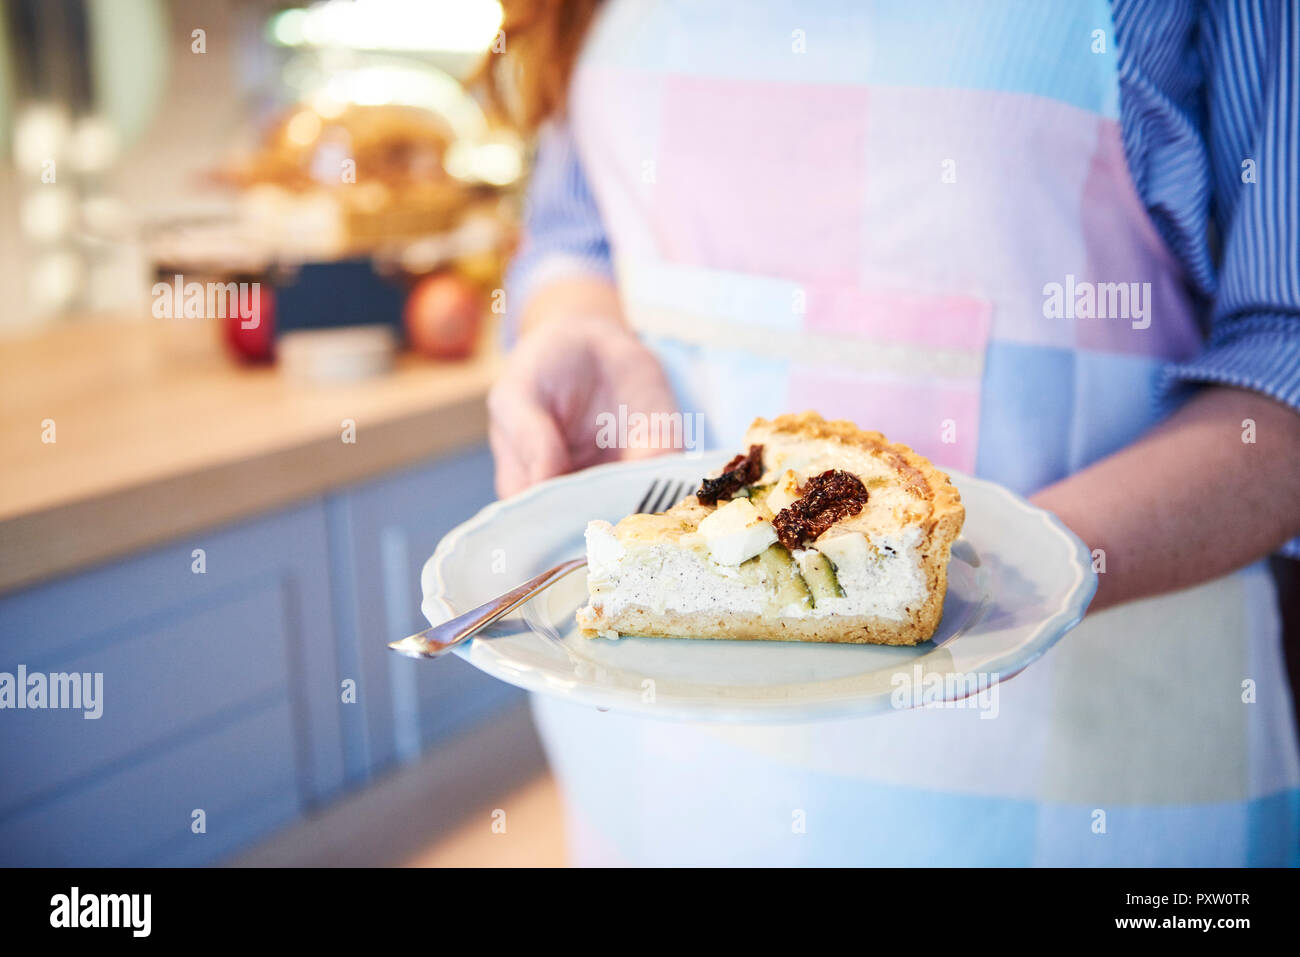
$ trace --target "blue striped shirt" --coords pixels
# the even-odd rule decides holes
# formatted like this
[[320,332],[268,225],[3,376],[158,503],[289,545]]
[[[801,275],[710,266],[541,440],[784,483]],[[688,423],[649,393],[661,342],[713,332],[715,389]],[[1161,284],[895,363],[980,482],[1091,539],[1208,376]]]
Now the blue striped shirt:
[[[1203,307],[1207,326],[1206,348],[1193,360],[1168,366],[1160,391],[1170,404],[1198,383],[1216,383],[1254,389],[1300,410],[1300,124],[1300,4],[1295,0],[1113,0],[1122,136],[1132,178],[1160,233],[1183,265]],[[610,249],[601,218],[572,141],[563,125],[552,125],[541,134],[526,215],[526,240],[510,271],[508,301],[517,308],[537,286],[565,271],[612,276]]]
[[1256,389],[1300,410],[1300,94],[1300,10],[1294,0],[1176,0],[1116,0],[1113,4],[1119,72],[1121,125],[1127,159],[1134,182],[1164,239],[1181,262],[1206,306],[1209,322],[1208,348],[1191,361],[1169,366],[1163,388],[1171,399],[1198,381]]

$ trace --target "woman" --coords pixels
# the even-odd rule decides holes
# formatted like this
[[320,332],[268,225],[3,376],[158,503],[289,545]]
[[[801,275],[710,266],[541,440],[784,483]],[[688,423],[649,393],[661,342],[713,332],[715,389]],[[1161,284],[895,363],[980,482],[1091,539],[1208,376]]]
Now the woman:
[[522,62],[522,106],[541,129],[525,239],[507,291],[517,341],[489,404],[500,495],[604,459],[653,453],[596,447],[597,413],[616,410],[702,412],[710,447],[734,448],[750,418],[811,408],[879,430],[947,466],[998,480],[1058,514],[1095,551],[1101,584],[1087,620],[1041,661],[1002,688],[996,721],[962,709],[771,728],[661,723],[538,699],[534,709],[567,800],[576,863],[1057,864],[1296,864],[1300,853],[1300,772],[1272,581],[1260,561],[1300,533],[1300,244],[1298,237],[1300,16],[1291,2],[943,2],[703,4],[616,0],[542,4],[506,28],[507,49]]

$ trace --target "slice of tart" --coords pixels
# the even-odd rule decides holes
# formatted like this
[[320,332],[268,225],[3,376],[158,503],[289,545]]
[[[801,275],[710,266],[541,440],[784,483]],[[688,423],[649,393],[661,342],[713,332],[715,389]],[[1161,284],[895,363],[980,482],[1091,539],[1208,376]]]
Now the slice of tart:
[[931,638],[942,614],[951,545],[961,530],[965,513],[958,492],[945,475],[912,450],[845,421],[827,421],[813,411],[753,422],[745,437],[746,449],[718,472],[703,479],[698,490],[662,513],[630,515],[616,524],[593,520],[587,529],[589,603],[577,612],[578,623],[587,635],[786,640],[911,645]]

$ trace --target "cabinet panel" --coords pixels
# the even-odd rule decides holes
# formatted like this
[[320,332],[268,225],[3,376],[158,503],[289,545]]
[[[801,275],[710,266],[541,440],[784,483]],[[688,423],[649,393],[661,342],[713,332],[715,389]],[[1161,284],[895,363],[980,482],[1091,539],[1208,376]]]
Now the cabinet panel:
[[421,750],[479,718],[509,706],[523,694],[450,656],[436,662],[407,660],[386,650],[385,643],[426,627],[420,612],[420,570],[442,536],[494,499],[491,455],[484,446],[417,467],[331,498],[328,504],[331,541],[347,543],[334,552],[335,612],[345,650],[341,656],[345,675],[356,673],[361,694],[356,711],[344,710],[344,735],[349,744],[348,777],[362,779],[394,761],[414,758]]
[[[212,862],[296,817],[300,809],[296,781],[291,708],[281,699],[242,714],[224,727],[164,746],[136,763],[73,787],[57,797],[0,820],[0,864],[56,866],[144,866],[162,864],[190,865]],[[194,833],[195,809],[203,811],[203,833]]]
[[[25,842],[6,846],[58,851],[64,834],[77,834],[86,820],[98,821],[107,838],[81,840],[88,852],[103,847],[98,863],[126,863],[130,854],[147,855],[174,833],[134,815],[182,792],[189,781],[207,781],[205,803],[247,816],[248,823],[266,819],[265,807],[301,809],[338,791],[343,777],[338,671],[330,595],[324,504],[319,502],[222,529],[0,599],[0,672],[102,674],[102,717],[88,721],[81,710],[0,710],[0,834],[20,827]],[[263,751],[276,756],[273,769],[258,758]],[[97,793],[102,797],[83,805],[79,796]],[[247,802],[249,788],[260,794],[259,802]],[[241,828],[227,818],[225,834]],[[39,855],[26,863],[54,863]]]
[[[257,583],[199,608],[142,626],[137,634],[106,646],[98,644],[80,653],[15,662],[6,657],[0,671],[15,673],[24,663],[28,672],[49,671],[89,677],[100,686],[97,720],[82,710],[6,710],[0,745],[0,817],[85,776],[147,753],[195,726],[212,722],[274,692],[287,700],[286,663],[282,639],[284,611],[278,583]],[[220,654],[213,654],[213,642],[222,644]]]

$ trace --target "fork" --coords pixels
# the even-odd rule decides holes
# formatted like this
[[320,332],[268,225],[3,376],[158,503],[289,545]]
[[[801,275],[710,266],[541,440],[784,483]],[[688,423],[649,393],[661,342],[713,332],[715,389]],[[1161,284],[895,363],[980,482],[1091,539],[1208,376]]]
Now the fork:
[[[435,658],[445,654],[477,633],[486,626],[512,611],[572,572],[588,564],[585,556],[564,561],[505,593],[461,615],[412,635],[387,644],[391,650],[411,658]],[[635,513],[660,512],[681,500],[690,489],[690,483],[678,480],[654,479],[635,509]]]

